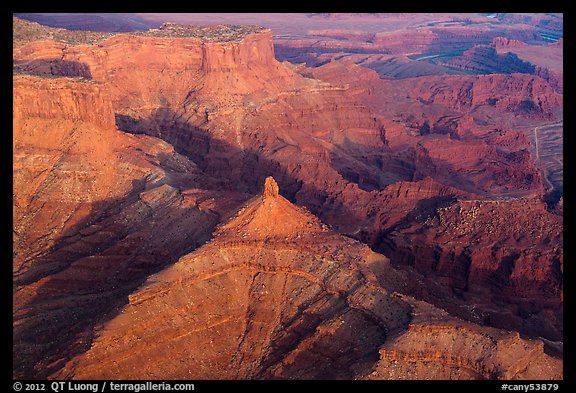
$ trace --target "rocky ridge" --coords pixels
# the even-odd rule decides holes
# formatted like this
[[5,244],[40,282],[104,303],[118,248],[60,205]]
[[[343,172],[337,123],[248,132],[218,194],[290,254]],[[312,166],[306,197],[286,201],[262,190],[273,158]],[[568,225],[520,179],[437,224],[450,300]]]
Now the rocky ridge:
[[452,317],[445,312],[425,303],[406,296],[400,297],[412,306],[413,319],[407,330],[387,341],[380,349],[380,359],[371,373],[362,378],[369,379],[384,379],[403,380],[407,379],[428,380],[488,379],[515,380],[562,379],[560,361],[545,354],[542,341],[536,340],[524,340],[516,333],[475,326]]
[[[173,266],[150,278],[144,286],[130,296],[130,301],[113,320],[103,326],[90,350],[69,363],[57,377],[85,379],[119,377],[125,379],[189,378],[196,379],[305,379],[398,378],[396,374],[385,375],[392,366],[397,374],[399,366],[418,369],[440,369],[441,373],[428,374],[433,378],[454,377],[466,379],[520,379],[536,375],[541,379],[561,378],[560,362],[544,354],[542,343],[527,341],[503,331],[483,328],[470,323],[459,322],[431,306],[400,295],[396,291],[406,289],[408,277],[391,267],[387,259],[359,243],[335,234],[309,213],[289,202],[278,193],[278,186],[270,176],[266,181],[261,197],[255,197],[220,228],[209,243],[181,259]],[[425,375],[404,370],[399,378],[421,378]],[[479,343],[480,349],[474,344],[465,353],[458,348],[470,345],[471,340]],[[447,344],[453,336],[457,343]],[[383,279],[376,279],[375,270]],[[284,225],[269,225],[273,221]]]
[[14,375],[19,378],[36,377],[44,378],[62,365],[63,359],[85,350],[92,338],[92,326],[106,318],[147,275],[161,268],[178,256],[166,250],[191,250],[206,241],[222,215],[245,200],[246,196],[206,190],[199,186],[199,170],[193,162],[175,152],[172,146],[156,138],[120,132],[114,125],[114,114],[104,86],[67,78],[48,79],[29,76],[14,76],[13,147],[14,151],[13,226],[13,261]]
[[[65,184],[75,196],[86,182],[71,176],[72,163],[94,160],[95,166],[108,163],[120,173],[94,180],[99,189],[114,196],[109,204],[88,196],[67,229],[46,236],[45,219],[37,220],[37,238],[55,242],[39,246],[48,251],[49,258],[28,255],[29,263],[48,266],[44,272],[32,271],[18,278],[16,320],[19,351],[46,351],[32,354],[27,365],[18,364],[16,374],[27,376],[57,370],[70,358],[89,347],[93,325],[127,301],[127,295],[149,275],[205,242],[215,225],[249,196],[238,191],[257,194],[265,178],[273,173],[287,198],[307,207],[339,231],[350,234],[391,256],[395,265],[413,266],[426,274],[442,274],[442,269],[428,269],[437,263],[438,252],[430,248],[434,226],[422,226],[424,237],[408,229],[437,214],[435,209],[452,205],[456,199],[477,199],[479,189],[490,195],[502,191],[524,195],[538,194],[541,183],[532,168],[526,140],[510,137],[506,151],[489,147],[500,133],[482,125],[481,110],[491,114],[501,111],[492,94],[504,82],[508,88],[505,108],[515,115],[531,114],[523,99],[539,97],[545,114],[552,114],[562,103],[538,78],[517,80],[516,75],[477,77],[473,96],[453,78],[415,78],[400,86],[381,80],[376,73],[344,62],[333,62],[317,69],[298,69],[275,61],[271,35],[265,31],[232,42],[202,42],[193,38],[116,35],[91,46],[62,44],[54,41],[28,43],[15,51],[14,61],[22,70],[55,77],[48,79],[14,75],[21,85],[18,94],[30,109],[15,111],[15,122],[27,137],[23,157],[38,149],[35,133],[44,130],[81,131],[69,139],[73,147],[57,160],[55,172],[38,165],[37,173],[51,173],[50,186],[31,199],[38,204],[14,203],[25,214],[34,209],[47,217],[61,214],[56,191]],[[561,248],[556,247],[557,235],[550,238],[554,245],[547,246],[532,240],[522,228],[514,236],[522,239],[521,247],[537,248],[542,258],[556,258],[529,289],[562,297],[557,275],[561,273]],[[100,295],[108,286],[97,280],[90,296],[103,301],[84,305],[73,277],[89,279],[97,268],[99,278],[118,274],[121,290]],[[508,304],[505,296],[488,318],[476,319],[471,312],[459,314],[464,318],[488,324],[511,317],[521,330],[526,309]],[[527,326],[538,326],[538,334],[557,339],[557,317],[550,318],[556,326],[546,326],[545,320],[558,305],[556,297],[549,305],[527,305],[538,321],[528,319]],[[79,320],[97,310],[96,317],[61,341],[57,334],[70,328],[60,316],[67,304],[74,304]],[[467,289],[453,283],[466,276],[469,258],[451,258],[449,250],[445,262],[456,272],[442,282],[463,291]],[[508,243],[495,244],[490,269],[505,277],[509,267]],[[481,156],[480,162],[497,162],[488,168],[488,174],[469,178],[474,158],[457,154],[460,146]],[[109,136],[111,144],[123,146],[117,159],[112,159],[115,146],[102,145],[96,154],[92,145],[101,135]],[[73,81],[77,91],[60,96],[45,92],[50,83],[59,88]],[[24,164],[14,169],[20,185],[42,175],[26,172]],[[34,103],[34,94],[65,103],[64,108]],[[480,222],[460,240],[465,243],[482,235]],[[482,301],[504,293],[501,285],[491,285]],[[515,282],[528,282],[533,270],[518,269]],[[503,198],[494,215],[508,211],[516,205]],[[81,118],[90,116],[91,106],[103,117],[83,124]],[[449,167],[451,176],[443,176],[442,159],[461,166]],[[28,243],[31,231],[17,229],[16,236]],[[447,303],[432,289],[425,300]],[[34,337],[43,337],[51,344],[40,349]],[[510,172],[497,169],[519,161],[520,165]],[[52,307],[48,317],[55,329],[43,323],[42,315]],[[131,250],[141,242],[148,246],[134,256]],[[415,119],[399,118],[397,112],[416,113]],[[441,84],[433,97],[427,95],[431,84]],[[119,178],[126,179],[120,187],[104,182]],[[135,135],[120,132],[111,125],[112,118],[118,127]],[[80,98],[89,91],[101,98]],[[166,249],[176,249],[183,254],[167,255]],[[543,222],[554,221],[542,210]],[[119,302],[110,307],[105,301],[116,298]],[[397,91],[408,92],[411,97],[397,96]],[[41,120],[45,110],[54,117]],[[493,173],[504,181],[495,185]],[[257,236],[255,231],[235,235]],[[158,224],[149,229],[148,218]],[[25,221],[17,217],[15,227]]]
[[[377,355],[376,348],[393,332],[403,328],[409,320],[409,308],[388,293],[402,284],[402,277],[391,271],[388,280],[393,284],[386,288],[379,285],[366,263],[387,263],[385,258],[374,254],[364,245],[336,234],[305,210],[292,204],[278,193],[278,185],[268,177],[261,197],[256,197],[220,228],[209,243],[181,259],[173,266],[150,278],[144,286],[130,296],[130,303],[109,323],[105,325],[89,351],[69,364],[60,375],[77,378],[177,378],[209,379],[286,378],[350,378]],[[167,361],[179,357],[179,362]]]

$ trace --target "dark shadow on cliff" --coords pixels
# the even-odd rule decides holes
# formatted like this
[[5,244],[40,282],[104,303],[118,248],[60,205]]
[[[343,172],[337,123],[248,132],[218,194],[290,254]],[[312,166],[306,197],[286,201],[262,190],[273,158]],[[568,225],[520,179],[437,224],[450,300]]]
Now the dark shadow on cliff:
[[57,371],[69,360],[90,348],[97,326],[113,318],[122,306],[128,303],[128,295],[141,285],[150,275],[177,261],[180,257],[194,250],[209,239],[218,221],[218,215],[210,211],[201,211],[193,205],[161,201],[157,204],[151,204],[140,199],[139,194],[145,190],[146,179],[133,180],[132,189],[124,198],[99,201],[92,205],[92,214],[67,231],[46,254],[36,260],[35,264],[25,273],[14,279],[14,297],[26,303],[14,311],[13,343],[13,376],[20,379],[43,379]]
[[[356,200],[346,204],[330,195],[327,190],[320,190],[288,173],[281,164],[263,159],[260,153],[249,149],[243,150],[224,141],[214,139],[202,126],[194,127],[178,120],[182,117],[168,108],[160,108],[148,119],[137,119],[117,114],[116,121],[119,128],[127,132],[142,133],[158,137],[173,145],[177,151],[194,161],[205,173],[212,183],[203,185],[255,194],[259,192],[266,176],[274,176],[280,186],[281,193],[292,202],[298,201],[325,222],[338,227],[339,222],[333,222],[340,217],[345,221],[370,222],[371,218],[365,213],[366,206],[360,206]],[[440,183],[471,191],[478,191],[477,186],[453,168],[452,164],[437,160],[433,162],[429,155],[414,151],[411,156],[399,158],[390,153],[389,160],[374,149],[366,153],[366,146],[347,142],[342,151],[330,154],[331,164],[346,180],[357,184],[366,191],[381,189],[388,184],[375,176],[391,162],[401,167],[407,180],[415,181],[429,175]],[[419,244],[421,255],[429,255],[428,261],[416,260],[412,248],[397,249],[392,234],[398,229],[407,228],[435,214],[436,208],[448,206],[455,201],[454,194],[427,198],[418,202],[414,209],[406,212],[402,219],[392,227],[374,224],[369,232],[361,231],[353,237],[367,244],[375,250],[388,256],[396,266],[406,265],[414,267],[419,274],[428,274],[437,278],[436,266],[443,252],[433,245]],[[445,303],[467,291],[467,280],[470,258],[467,251],[455,256],[461,269],[451,279],[453,285],[441,284],[444,288],[440,303]],[[523,326],[520,320],[514,324],[520,331],[527,332],[533,336],[545,335],[546,328]],[[482,321],[460,311],[459,315],[467,319],[490,325],[497,324],[488,317]],[[435,304],[440,302],[424,293],[420,298]],[[352,164],[363,161],[362,171]],[[446,183],[447,174],[454,178],[452,182]],[[401,210],[401,205],[384,205]],[[341,161],[344,156],[349,162]]]
[[79,77],[87,79],[92,79],[92,74],[89,65],[81,62],[56,59],[37,59],[30,61],[20,61],[16,59],[13,61],[14,68],[35,75],[70,77]]
[[394,149],[389,147],[385,137],[385,129],[381,128],[381,145],[368,145],[354,142],[347,138],[337,148],[330,152],[331,167],[337,171],[345,180],[357,184],[359,188],[365,191],[383,190],[388,186],[399,181],[413,181],[416,169],[414,149]]
[[[116,113],[116,124],[119,129],[126,132],[137,134],[144,134],[156,137],[172,145],[177,152],[185,156],[195,163],[204,172],[205,178],[201,182],[203,188],[241,192],[251,194],[259,194],[262,190],[265,178],[272,175],[279,185],[281,194],[293,203],[296,203],[296,194],[304,187],[310,187],[287,170],[282,163],[263,158],[261,152],[257,151],[252,148],[241,149],[223,140],[214,138],[209,132],[201,127],[208,122],[195,126],[180,120],[182,116],[176,113],[171,108],[159,108],[148,118],[136,118]],[[313,189],[320,199],[328,195],[324,192],[318,189]]]
[[232,191],[255,195],[261,193],[265,178],[272,175],[280,187],[280,193],[292,203],[303,206],[326,223],[337,229],[339,223],[333,222],[335,216],[345,217],[349,221],[359,221],[366,220],[366,215],[357,204],[346,205],[341,201],[333,198],[335,194],[326,189],[321,189],[301,178],[297,172],[291,172],[280,162],[263,158],[262,152],[249,147],[242,149],[223,140],[214,138],[203,126],[208,124],[207,118],[198,125],[192,125],[182,119],[183,115],[175,112],[170,108],[164,107],[156,109],[151,116],[146,118],[136,118],[119,113],[115,115],[117,128],[128,133],[150,135],[163,140],[173,146],[176,151],[191,160],[203,171],[204,177],[199,180],[201,187],[208,189]]
[[[144,283],[149,276],[176,262],[180,257],[191,252],[211,238],[213,229],[223,219],[211,210],[200,211],[197,206],[165,202],[153,207],[140,198],[140,194],[151,187],[145,178],[133,181],[132,189],[122,198],[99,201],[92,204],[91,214],[62,235],[51,249],[35,260],[28,270],[14,278],[14,296],[25,303],[14,312],[13,346],[13,374],[16,379],[42,379],[55,374],[60,378],[67,378],[72,376],[56,374],[66,363],[89,349],[99,326],[114,318],[123,306],[128,303],[128,296]],[[121,115],[116,116],[117,124],[122,131],[155,136],[173,145],[175,150],[197,164],[202,173],[193,186],[213,194],[213,199],[218,199],[218,193],[229,191],[255,195],[261,192],[266,177],[272,175],[279,184],[282,195],[294,202],[296,193],[302,188],[302,182],[293,177],[278,163],[263,159],[259,153],[251,150],[241,150],[222,141],[213,139],[205,130],[176,123],[177,115],[168,109],[158,109],[151,118],[137,120]],[[182,197],[181,186],[168,182]]]
[[[343,142],[330,152],[330,165],[347,181],[357,184],[359,188],[365,191],[383,190],[388,186],[399,181],[417,181],[429,177],[441,184],[466,192],[489,198],[503,196],[521,197],[536,192],[541,186],[532,166],[521,166],[523,150],[508,153],[496,151],[478,156],[477,171],[473,173],[467,168],[458,168],[456,164],[444,159],[432,158],[426,148],[420,144],[391,148],[385,140],[385,129],[380,132],[383,144],[369,145],[355,142],[345,138]],[[446,130],[428,127],[428,132],[419,138],[423,142],[439,137],[431,134],[448,134]],[[462,147],[450,135],[442,141],[447,145],[454,144],[455,151]],[[512,190],[502,191],[503,187],[513,185]],[[480,139],[472,137],[465,141],[476,141]]]
[[[123,198],[95,203],[92,209],[94,213],[66,233],[42,260],[51,267],[48,274],[33,270],[18,279],[19,284],[39,285],[32,291],[32,298],[14,317],[14,376],[20,378],[44,378],[56,372],[71,359],[89,349],[98,326],[113,318],[128,301],[128,296],[152,274],[173,263],[209,239],[220,217],[207,213],[198,214],[197,208],[162,205],[152,208],[140,200],[139,195],[144,189],[145,180],[134,182],[131,192]],[[291,174],[279,163],[264,159],[259,152],[250,149],[242,150],[222,140],[216,140],[206,130],[179,121],[179,115],[167,108],[160,108],[150,118],[138,119],[118,114],[115,121],[121,130],[136,134],[140,133],[157,137],[171,144],[177,151],[196,163],[204,173],[198,181],[203,189],[215,191],[232,191],[254,194],[260,193],[266,176],[273,176],[279,184],[281,194],[294,203],[298,192],[308,186]],[[413,214],[421,214],[423,209],[428,211],[447,201],[422,201]],[[339,205],[338,210],[343,216],[362,219],[362,214],[347,206]],[[122,224],[117,218],[129,210],[135,218],[131,225]],[[328,195],[325,190],[312,189],[318,200],[325,200]],[[165,237],[167,225],[181,225],[169,238]],[[314,203],[305,206],[322,218],[315,208],[323,207]],[[195,236],[189,237],[189,228],[195,228]],[[186,221],[192,216],[197,216],[196,222]],[[405,218],[408,225],[411,218]]]
[[[547,306],[540,305],[534,300],[515,294],[510,286],[510,278],[515,262],[520,254],[512,250],[498,261],[498,267],[487,275],[483,281],[474,284],[485,288],[486,292],[480,294],[469,286],[469,280],[473,246],[472,242],[457,253],[450,249],[444,250],[440,245],[425,241],[419,240],[419,234],[423,234],[424,222],[437,216],[437,209],[448,207],[457,200],[454,196],[440,196],[422,200],[396,224],[379,232],[370,244],[373,249],[389,257],[393,265],[398,269],[406,271],[413,278],[408,293],[416,298],[430,303],[447,311],[454,316],[482,325],[507,330],[515,330],[527,338],[544,338],[554,341],[563,341],[563,335],[561,306],[555,307],[552,302]],[[545,341],[545,348],[548,353],[557,354],[556,350]]]

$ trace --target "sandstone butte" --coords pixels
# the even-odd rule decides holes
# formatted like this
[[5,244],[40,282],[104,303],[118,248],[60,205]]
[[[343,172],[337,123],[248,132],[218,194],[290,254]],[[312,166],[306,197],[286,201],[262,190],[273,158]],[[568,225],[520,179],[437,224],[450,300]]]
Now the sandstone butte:
[[278,193],[278,184],[268,176],[262,195],[252,199],[218,230],[211,241],[151,278],[130,297],[130,301],[115,318],[102,327],[89,351],[68,363],[56,377],[86,379],[327,379],[375,378],[500,379],[556,379],[562,376],[562,362],[545,354],[542,341],[521,339],[516,333],[483,327],[456,319],[430,305],[398,294],[406,286],[407,276],[392,267],[387,258],[370,250],[367,246],[333,232],[307,211],[292,204]]
[[[328,258],[315,246],[311,255],[297,247],[318,237],[326,240],[329,251],[342,250],[341,241],[350,244],[349,258],[360,262],[368,248],[330,231],[314,230],[323,225],[291,203],[304,206],[334,230],[350,236],[391,257],[390,263],[357,262],[359,267],[346,267],[333,278],[344,279],[345,271],[390,293],[402,289],[408,297],[384,302],[407,307],[410,295],[445,310],[476,329],[480,324],[515,331],[532,338],[542,337],[548,350],[562,340],[562,216],[540,201],[545,189],[524,133],[503,126],[511,119],[557,119],[563,98],[540,77],[526,74],[421,77],[394,81],[380,79],[377,73],[346,61],[334,61],[321,67],[308,68],[275,61],[271,30],[253,27],[221,26],[200,29],[167,24],[158,30],[134,34],[75,32],[50,28],[14,19],[14,296],[14,376],[41,378],[73,375],[78,360],[78,375],[95,375],[99,372],[89,356],[102,356],[100,343],[91,349],[97,325],[107,333],[109,319],[122,326],[142,283],[157,271],[172,286],[167,272],[193,265],[189,274],[197,289],[206,283],[194,281],[197,265],[179,263],[216,250],[223,240],[264,253],[281,254],[272,243],[264,247],[259,232],[220,232],[210,244],[192,252],[212,237],[213,231],[251,197],[259,194],[266,177],[273,175],[289,202],[279,196],[268,213],[278,212],[274,205],[296,213],[285,234],[275,218],[267,218],[265,200],[277,194],[271,180],[264,199],[248,205],[258,220],[249,220],[247,209],[231,222],[256,229],[295,247],[291,255],[301,255],[309,280],[319,265],[308,259]],[[270,342],[245,341],[263,351],[242,368],[224,370],[221,377],[299,375],[292,346],[300,346],[297,334],[276,351]],[[393,334],[370,324],[367,312],[356,309],[345,318],[368,327],[370,348],[364,347],[335,368],[348,378],[389,374],[382,367],[371,369],[380,356],[373,350],[388,343]],[[466,353],[472,376],[508,378],[515,373],[513,364],[478,366],[482,351]],[[229,304],[239,310],[255,306],[248,295],[255,291],[246,281],[255,268],[246,256],[247,268],[236,271],[244,297]],[[435,353],[403,358],[406,365],[427,364],[432,357],[442,364],[459,364],[448,346]],[[482,328],[462,337],[498,337],[509,343],[517,343],[515,336]],[[310,313],[331,321],[325,308],[309,304],[304,296],[292,300],[313,308]],[[301,214],[313,226],[296,241],[289,228],[305,229]],[[541,352],[540,341],[519,339],[522,346]],[[543,370],[558,360],[537,356]],[[387,273],[400,277],[405,286],[386,281]],[[457,377],[456,371],[443,370],[437,378]],[[305,319],[306,332],[316,332],[315,322]],[[237,313],[236,332],[248,322]],[[201,335],[185,338],[203,340],[214,332],[204,330]],[[273,269],[290,260],[274,256]],[[259,279],[279,280],[283,276],[261,274]],[[273,322],[262,331],[279,335]],[[542,378],[556,378],[560,373],[543,371]],[[236,356],[236,365],[248,351],[244,346]],[[235,341],[233,336],[221,339],[223,347]],[[204,364],[202,378],[215,371]],[[406,372],[406,377],[422,378],[424,374]],[[293,355],[284,363],[279,362],[285,352]],[[172,363],[174,376],[184,371]],[[376,282],[365,265],[375,268]],[[252,325],[247,327],[248,338],[255,334]],[[318,367],[318,375],[332,372]],[[338,307],[349,307],[338,297]]]

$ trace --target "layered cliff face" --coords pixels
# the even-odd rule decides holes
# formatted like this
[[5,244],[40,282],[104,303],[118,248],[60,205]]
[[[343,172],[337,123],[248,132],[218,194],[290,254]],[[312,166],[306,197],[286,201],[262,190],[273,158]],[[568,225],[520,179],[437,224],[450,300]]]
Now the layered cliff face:
[[440,63],[445,66],[481,74],[498,73],[506,74],[515,73],[524,73],[531,74],[535,71],[533,65],[520,59],[516,56],[510,53],[504,54],[498,54],[496,48],[490,45],[477,45],[464,52],[462,56],[456,57]]
[[391,333],[400,330],[408,323],[410,310],[406,304],[390,296],[389,291],[403,286],[404,277],[391,270],[388,275],[389,287],[381,287],[369,267],[371,263],[387,265],[385,257],[373,253],[364,245],[337,235],[304,209],[294,206],[278,193],[278,185],[268,177],[262,196],[255,198],[217,231],[213,240],[195,252],[182,258],[173,266],[154,276],[139,290],[130,296],[130,302],[117,317],[104,326],[91,349],[85,354],[69,363],[58,377],[88,378],[193,379],[316,378],[349,379],[378,359],[377,349]]
[[[544,336],[556,341],[563,338],[563,315],[562,311],[563,295],[563,254],[559,245],[563,243],[562,217],[548,212],[543,202],[522,199],[513,201],[495,200],[462,200],[447,206],[435,209],[430,215],[417,217],[398,226],[381,245],[383,252],[400,265],[415,266],[424,276],[433,275],[462,294],[464,298],[471,301],[476,315],[471,319],[502,328],[507,327],[522,331],[534,336]],[[493,305],[496,301],[510,303],[512,312],[497,312]],[[457,315],[470,317],[470,310],[449,309]],[[446,299],[437,303],[446,308],[446,301],[455,303],[451,300]],[[527,316],[519,319],[519,315]]]
[[527,44],[521,41],[513,39],[510,39],[506,37],[495,37],[492,42],[492,45],[497,49],[507,49],[514,48],[525,47]]
[[411,379],[444,380],[490,379],[513,380],[562,379],[561,362],[545,354],[542,341],[536,340],[524,340],[515,333],[477,326],[452,317],[444,311],[409,297],[401,296],[401,299],[411,305],[413,318],[407,331],[397,335],[386,342],[380,349],[380,359],[371,372],[363,379],[393,379],[398,380]]
[[[261,171],[272,171],[278,162],[283,162],[289,174],[299,170],[296,163],[287,163],[294,156],[290,146],[310,146],[310,150],[317,159],[317,151],[325,150],[325,143],[332,144],[339,159],[320,158],[321,169],[310,168],[304,177],[310,179],[313,172],[333,172],[330,166],[338,165],[343,150],[350,164],[337,168],[335,179],[341,175],[347,180],[358,178],[365,189],[381,188],[395,180],[412,180],[411,173],[382,176],[377,173],[385,166],[394,165],[398,158],[383,144],[396,142],[385,131],[390,125],[376,112],[394,87],[383,85],[380,91],[374,91],[379,81],[375,74],[367,73],[360,67],[353,71],[361,78],[343,84],[341,75],[350,71],[345,67],[332,77],[321,74],[330,84],[323,83],[297,74],[274,60],[270,32],[250,32],[240,41],[214,42],[205,40],[206,33],[198,37],[186,38],[165,33],[178,30],[174,27],[168,27],[158,33],[141,36],[116,36],[100,42],[98,48],[91,48],[92,52],[102,52],[87,61],[92,71],[94,78],[109,82],[118,125],[126,130],[160,136],[175,146],[177,150],[207,166],[209,171],[220,171],[222,160],[215,161],[205,155],[210,148],[215,153],[226,145],[257,154],[265,153],[270,165]],[[536,81],[512,82],[500,79],[493,81],[482,79],[463,83],[456,79],[443,83],[433,79],[421,80],[419,85],[406,87],[412,100],[443,105],[448,108],[468,111],[480,106],[494,106],[496,110],[507,110],[538,117],[549,117],[562,101],[556,96],[548,97],[548,91]],[[358,165],[353,148],[373,150],[368,166]],[[459,123],[448,127],[441,123],[440,115],[435,115],[439,124],[432,127],[432,132],[455,133]],[[235,163],[226,157],[227,165],[240,168],[255,164],[236,161],[247,157],[235,157]],[[525,175],[533,179],[527,188],[539,188],[538,176],[530,169]],[[480,149],[486,161],[500,161],[490,149]],[[510,85],[500,97],[492,97],[496,86]],[[415,156],[421,151],[427,160],[428,151],[424,148],[415,150]],[[70,47],[67,52],[83,51],[82,47]],[[161,56],[170,47],[170,65],[166,56]],[[112,52],[119,52],[117,60],[110,60]],[[262,131],[271,126],[275,135]],[[270,148],[278,158],[267,155]],[[119,61],[130,66],[113,66]],[[253,192],[256,182],[246,188]],[[424,174],[436,177],[441,172]],[[424,118],[418,127],[426,127]],[[79,61],[70,54],[70,61]],[[430,84],[441,87],[431,90]],[[469,187],[466,191],[479,191]],[[223,132],[228,128],[235,132]],[[286,173],[277,176],[287,177]]]
[[445,67],[441,65],[426,61],[421,61],[412,59],[408,56],[400,54],[367,54],[345,53],[328,53],[313,57],[306,63],[311,67],[315,67],[323,65],[327,63],[344,59],[352,61],[357,64],[376,71],[382,79],[399,79],[410,78],[429,75],[456,74],[462,74],[465,72],[458,70]]
[[[392,166],[399,158],[398,153],[402,150],[404,166],[412,169],[407,178],[397,180],[417,180],[429,176],[445,184],[476,194],[519,196],[534,195],[542,192],[542,177],[529,154],[530,144],[526,138],[519,139],[513,144],[502,146],[496,135],[517,118],[524,122],[533,116],[555,119],[561,108],[562,97],[557,94],[543,81],[536,77],[514,74],[514,76],[497,75],[477,76],[435,76],[403,79],[394,81],[359,77],[355,83],[355,89],[349,87],[348,94],[355,94],[367,106],[393,120],[382,122],[386,137],[387,152],[380,149],[381,172]],[[325,81],[334,83],[350,67],[346,62],[338,61],[313,69],[312,75]],[[376,143],[363,142],[364,154]],[[539,108],[531,110],[519,110],[530,105]],[[365,69],[356,76],[371,72]],[[395,174],[403,173],[394,167]],[[344,84],[349,82],[342,77]]]
[[103,129],[114,128],[114,114],[106,86],[75,78],[37,78],[22,75],[14,77],[14,88],[13,92],[14,106],[13,119],[15,123],[15,130],[19,131],[13,140],[14,143],[27,136],[20,132],[24,121],[30,118],[35,118],[48,121],[67,120],[67,121],[88,123]]
[[[20,41],[14,51],[15,73],[45,74],[48,78],[15,75],[15,201],[15,342],[22,357],[15,357],[15,376],[73,375],[77,363],[69,363],[64,373],[56,372],[72,358],[90,348],[94,326],[102,323],[106,338],[80,361],[77,377],[112,375],[97,363],[106,357],[104,341],[121,335],[132,321],[119,315],[111,325],[104,324],[129,300],[127,296],[151,274],[187,255],[211,236],[212,229],[251,195],[259,194],[266,177],[273,174],[287,199],[307,208],[339,232],[346,233],[391,256],[391,262],[413,278],[400,288],[387,264],[375,264],[373,277],[360,265],[332,272],[337,281],[345,271],[363,283],[376,283],[391,291],[403,288],[466,319],[561,340],[562,255],[561,221],[536,200],[544,194],[544,185],[526,136],[514,127],[557,117],[563,100],[544,80],[529,75],[435,76],[382,81],[377,73],[346,60],[337,60],[316,69],[276,62],[269,30],[252,27],[224,26],[191,28],[168,24],[157,30],[135,34],[77,37],[61,31],[35,32],[44,43]],[[195,320],[197,334],[176,338],[187,329],[175,322],[175,331],[163,324],[155,333],[187,342],[220,342],[222,350],[210,360],[222,365],[233,355],[235,364],[218,372],[190,357],[186,367],[167,362],[166,368],[149,363],[138,377],[166,374],[183,379],[192,364],[202,378],[271,377],[352,377],[363,373],[352,365],[378,360],[376,350],[388,335],[368,316],[366,302],[359,309],[331,293],[325,295],[314,262],[326,257],[309,250],[316,241],[325,242],[331,254],[348,248],[340,237],[324,229],[317,220],[277,196],[276,186],[270,180],[266,192],[211,244],[186,257],[146,293],[154,299],[128,305],[131,316],[171,304],[180,311],[194,309],[217,325],[230,326],[231,335],[218,336],[218,330]],[[304,317],[298,324],[311,341],[281,333],[285,315],[296,317],[281,286],[292,260],[304,261],[294,287],[294,304],[305,304],[316,322]],[[333,356],[327,341],[335,340],[339,349],[346,348],[349,332],[366,325],[368,338],[351,357],[311,372],[309,367]],[[223,306],[236,318],[227,321],[210,308],[202,309],[194,300],[200,293],[228,287],[229,282],[242,283]],[[469,200],[498,199],[500,205],[491,211],[484,206],[476,224],[470,224]],[[260,309],[253,283],[274,287],[268,309]],[[135,351],[115,370],[128,377],[144,358]],[[465,211],[469,226],[444,238],[441,229],[461,225],[460,210]],[[170,290],[183,296],[166,301],[153,295],[156,290]],[[526,207],[530,212],[514,231],[508,225]],[[343,329],[330,318],[348,306]],[[189,278],[192,289],[175,285],[173,274]],[[295,294],[306,292],[325,303],[312,305]],[[347,243],[355,260],[367,250],[354,243]],[[149,325],[141,320],[138,329],[150,344]],[[114,350],[115,359],[123,358],[127,348],[120,343]],[[472,311],[480,298],[483,315],[477,317]],[[214,260],[215,277],[202,276]],[[77,314],[73,321],[62,317],[70,307]],[[253,311],[262,325],[246,323]],[[53,133],[59,137],[44,141],[40,133]],[[245,261],[228,272],[226,267],[237,260]],[[266,342],[254,340],[261,327]],[[486,226],[497,232],[493,237],[485,235]],[[526,204],[506,198],[528,197]],[[534,237],[532,231],[544,234],[545,241]],[[267,235],[279,240],[267,244]],[[290,221],[280,210],[296,217]],[[162,356],[174,356],[170,348]]]
[[557,42],[549,43],[545,45],[530,45],[512,40],[495,40],[492,45],[494,46],[499,54],[504,54],[513,53],[524,61],[531,63],[534,67],[533,73],[539,76],[545,80],[554,88],[561,93],[563,92],[563,40],[561,37]]
[[19,186],[14,189],[14,214],[16,255],[14,262],[14,272],[22,272],[26,261],[48,249],[55,239],[90,213],[90,203],[107,198],[120,197],[132,187],[130,178],[126,179],[126,175],[144,176],[145,169],[137,165],[128,166],[124,169],[116,165],[119,155],[115,150],[120,146],[128,144],[129,138],[114,130],[114,116],[110,102],[106,100],[106,90],[102,86],[70,79],[45,79],[18,75],[14,80],[14,134],[13,138],[14,158],[14,182]]
[[[448,52],[456,50],[464,50],[470,47],[471,43],[478,44],[490,42],[498,32],[476,27],[459,26],[457,27],[448,27],[412,30],[381,33],[375,35],[374,42],[384,48],[388,49],[393,53],[434,52]],[[520,29],[516,30],[511,29],[506,32],[510,36],[518,39],[527,40],[532,40],[534,37],[534,33],[530,31]]]
[[[19,378],[44,377],[62,366],[63,359],[82,351],[91,343],[93,324],[106,318],[146,276],[178,257],[174,250],[184,253],[208,239],[221,214],[245,199],[242,195],[226,195],[197,187],[199,171],[195,164],[177,153],[167,143],[151,137],[126,134],[115,129],[113,112],[105,86],[73,78],[45,78],[20,75],[14,77],[14,166],[13,210],[14,332],[14,375]],[[220,199],[216,205],[210,198]]]
[[[235,26],[218,26],[210,28],[186,28],[177,25],[165,24],[159,29],[140,33],[105,35],[94,45],[87,46],[68,37],[62,38],[53,33],[45,33],[41,38],[52,39],[56,35],[55,41],[22,43],[14,49],[14,64],[20,68],[35,73],[71,76],[83,76],[108,85],[113,105],[117,115],[145,118],[149,117],[159,108],[178,108],[192,91],[202,91],[206,97],[245,95],[268,86],[270,81],[275,81],[271,86],[285,87],[282,83],[290,74],[274,60],[272,32],[266,29]],[[73,64],[77,70],[77,74],[73,75]]]
[[183,257],[173,266],[154,276],[141,288],[130,296],[130,301],[113,320],[103,326],[90,350],[67,364],[57,378],[93,379],[106,378],[139,379],[282,379],[423,378],[422,369],[439,368],[443,372],[427,376],[439,378],[484,379],[562,378],[561,362],[544,354],[542,341],[527,341],[503,331],[488,329],[449,317],[445,312],[397,293],[407,288],[408,276],[393,269],[387,259],[359,243],[335,234],[308,212],[291,204],[278,193],[278,186],[272,178],[267,178],[262,195],[255,198],[219,229],[212,241],[195,252]]
[[522,116],[537,118],[552,119],[556,118],[558,109],[562,104],[562,96],[555,92],[545,81],[538,77],[524,74],[514,74],[512,75],[484,75],[466,78],[457,76],[419,78],[415,85],[412,80],[401,82],[410,85],[410,93],[413,97],[429,103],[437,103],[458,110],[472,109],[484,105],[493,106],[500,111],[510,111]]

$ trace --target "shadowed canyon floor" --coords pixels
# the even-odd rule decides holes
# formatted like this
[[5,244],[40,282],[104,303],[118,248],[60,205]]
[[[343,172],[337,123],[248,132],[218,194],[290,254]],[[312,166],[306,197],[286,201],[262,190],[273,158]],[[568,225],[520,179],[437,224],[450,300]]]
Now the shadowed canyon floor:
[[[395,31],[365,34],[324,30],[311,32],[327,37],[326,48],[335,42],[371,40],[370,50],[391,49],[384,55],[304,51],[322,61],[294,64],[276,59],[299,48],[298,41],[273,39],[273,30],[251,25],[183,26],[169,22],[155,29],[127,33],[78,31],[51,28],[14,18],[13,309],[15,378],[385,379],[562,379],[563,304],[562,87],[557,68],[527,68],[503,52],[509,48],[525,61],[548,49],[560,57],[561,42],[544,47],[537,35],[539,19],[519,22],[500,16],[501,31],[486,29],[475,15],[476,28],[445,26],[430,33],[415,28],[406,38]],[[449,58],[421,52],[421,61],[399,49],[409,37],[429,51],[442,44],[458,52]],[[306,16],[309,20],[340,20],[349,16]],[[389,20],[412,30],[400,16]],[[507,31],[509,41],[494,38]]]

